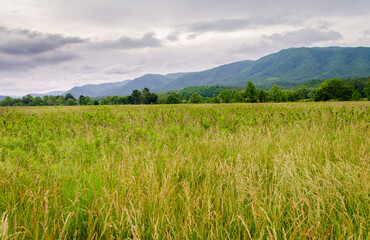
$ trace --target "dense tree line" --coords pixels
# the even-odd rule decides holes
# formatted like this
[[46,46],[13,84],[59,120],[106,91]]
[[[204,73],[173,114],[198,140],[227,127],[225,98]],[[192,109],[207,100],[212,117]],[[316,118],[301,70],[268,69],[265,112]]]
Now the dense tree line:
[[[144,88],[142,91],[134,90],[131,95],[122,97],[116,96],[109,96],[98,99],[92,99],[88,96],[81,95],[77,100],[72,94],[53,96],[33,97],[29,94],[21,98],[12,98],[8,96],[0,102],[0,106],[49,106],[64,105],[68,106],[79,105],[117,105],[130,104],[134,105],[141,104],[168,104],[191,103],[238,103],[245,102],[249,103],[276,102],[291,102],[303,100],[325,101],[332,100],[344,101],[353,100],[357,101],[366,98],[370,100],[370,79],[355,79],[346,81],[335,78],[321,83],[318,88],[308,88],[304,86],[294,89],[284,90],[275,85],[268,91],[256,88],[252,82],[248,82],[246,88],[240,91],[235,89],[231,91],[229,87],[192,87],[185,91],[175,92],[170,92],[167,94],[158,94],[150,92],[149,88]],[[194,91],[191,95],[188,92]],[[218,94],[214,93],[216,91],[220,92]],[[195,91],[198,88],[199,93]],[[317,84],[316,81],[312,84]]]

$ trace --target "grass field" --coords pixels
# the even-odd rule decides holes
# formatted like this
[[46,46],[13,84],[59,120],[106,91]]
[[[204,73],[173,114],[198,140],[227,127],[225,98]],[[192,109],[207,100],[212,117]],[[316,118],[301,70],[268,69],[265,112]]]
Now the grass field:
[[370,102],[331,102],[323,103],[255,104],[123,106],[49,107],[0,108],[0,239],[286,239],[369,239],[370,222]]

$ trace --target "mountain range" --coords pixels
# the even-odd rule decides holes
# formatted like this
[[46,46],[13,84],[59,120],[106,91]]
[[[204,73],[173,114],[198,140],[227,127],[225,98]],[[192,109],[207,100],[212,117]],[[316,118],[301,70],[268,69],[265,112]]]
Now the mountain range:
[[[370,77],[370,48],[366,47],[346,48],[339,47],[311,48],[289,48],[266,56],[254,61],[250,60],[235,62],[207,70],[198,72],[182,73],[176,73],[164,75],[154,74],[148,74],[132,80],[126,80],[121,82],[97,84],[90,84],[70,89],[63,94],[70,93],[77,98],[81,95],[93,97],[97,97],[112,96],[116,95],[121,96],[129,95],[135,89],[141,90],[145,87],[149,88],[152,92],[156,92],[172,90],[180,90],[186,87],[193,86],[209,86],[214,85],[244,87],[248,81],[252,81],[256,87],[263,88],[267,90],[276,83],[279,87],[286,88],[293,87],[314,79],[347,78]],[[49,93],[44,95],[54,95]]]

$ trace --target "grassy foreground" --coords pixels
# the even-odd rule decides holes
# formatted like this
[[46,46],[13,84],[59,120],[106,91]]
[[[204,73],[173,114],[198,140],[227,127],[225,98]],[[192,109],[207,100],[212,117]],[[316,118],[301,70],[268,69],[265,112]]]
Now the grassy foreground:
[[0,239],[225,239],[369,239],[370,178],[370,102],[358,102],[336,103],[324,103],[256,104],[149,106],[113,106],[0,108]]

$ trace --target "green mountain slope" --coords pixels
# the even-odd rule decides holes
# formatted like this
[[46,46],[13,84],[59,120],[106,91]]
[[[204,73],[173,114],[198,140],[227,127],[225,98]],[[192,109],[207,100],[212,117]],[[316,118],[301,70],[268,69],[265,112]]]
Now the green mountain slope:
[[341,78],[353,78],[366,77],[370,75],[370,48],[359,47],[357,48],[348,48],[330,47],[328,48],[294,48],[283,50],[277,53],[266,56],[258,60],[252,65],[237,75],[231,76],[216,82],[218,84],[241,86],[245,86],[248,81],[252,81],[258,87],[270,88],[273,84],[277,84],[282,87],[287,87],[294,86],[313,79],[328,79],[336,77]]
[[[211,69],[204,71],[199,72],[189,73],[170,82],[170,83],[159,88],[160,91],[169,90],[176,90],[191,86],[211,85],[215,85],[217,81],[221,82],[224,79],[239,73],[245,69],[253,64],[253,61],[246,61],[236,62]],[[220,85],[224,85],[222,82]]]
[[127,80],[126,81],[110,83],[96,84],[89,84],[78,87],[75,87],[64,93],[70,93],[76,98],[77,98],[81,95],[93,97],[97,97],[106,96],[105,94],[107,91],[111,91],[112,89],[116,89],[120,88],[124,86],[130,82],[131,81]]

